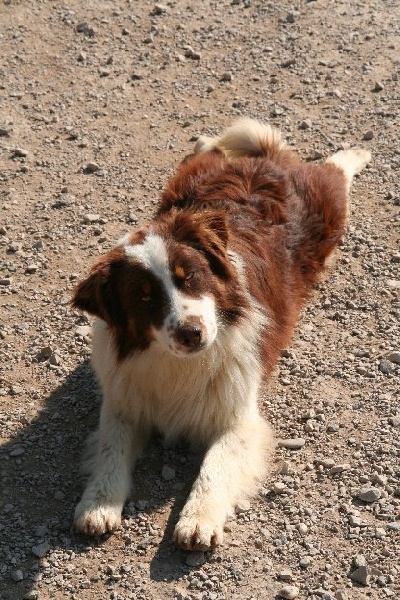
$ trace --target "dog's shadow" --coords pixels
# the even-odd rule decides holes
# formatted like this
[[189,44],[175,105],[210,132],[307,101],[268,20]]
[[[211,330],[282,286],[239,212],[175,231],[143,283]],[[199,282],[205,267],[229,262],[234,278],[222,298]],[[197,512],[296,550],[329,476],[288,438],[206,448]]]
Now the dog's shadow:
[[[53,551],[72,552],[79,555],[100,544],[107,544],[107,537],[97,540],[76,535],[71,526],[74,508],[82,492],[84,483],[78,472],[87,435],[97,427],[101,397],[89,363],[80,364],[44,402],[44,407],[32,421],[27,423],[21,417],[18,434],[0,447],[1,478],[0,491],[0,584],[4,600],[26,597],[42,575],[44,562]],[[189,568],[184,564],[187,553],[175,548],[171,542],[174,526],[199,467],[200,457],[189,455],[185,449],[164,450],[159,443],[153,442],[138,463],[137,487],[135,475],[133,491],[126,510],[131,506],[137,507],[140,498],[151,498],[148,504],[143,510],[151,520],[152,511],[161,511],[163,515],[170,511],[164,530],[157,539],[156,553],[150,564],[150,577],[155,581],[170,581],[182,576]],[[162,464],[177,463],[180,479],[165,481],[161,475]],[[141,534],[133,533],[131,542],[140,562]],[[167,503],[172,503],[172,508],[163,509]],[[157,467],[154,473],[152,462]]]

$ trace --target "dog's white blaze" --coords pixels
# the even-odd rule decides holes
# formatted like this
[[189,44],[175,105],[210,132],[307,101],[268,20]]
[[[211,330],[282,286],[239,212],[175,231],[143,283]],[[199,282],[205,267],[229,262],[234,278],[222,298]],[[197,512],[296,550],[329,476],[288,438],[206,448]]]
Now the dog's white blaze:
[[185,350],[180,348],[174,337],[174,331],[179,324],[184,324],[189,317],[196,317],[201,321],[203,332],[203,341],[206,348],[214,341],[217,331],[216,309],[214,299],[209,296],[194,298],[186,295],[176,288],[173,281],[169,266],[168,254],[165,242],[161,236],[150,233],[142,244],[125,244],[124,248],[127,256],[132,257],[150,270],[162,283],[169,300],[170,310],[160,330],[154,330],[154,335],[159,342],[177,354],[186,354]]

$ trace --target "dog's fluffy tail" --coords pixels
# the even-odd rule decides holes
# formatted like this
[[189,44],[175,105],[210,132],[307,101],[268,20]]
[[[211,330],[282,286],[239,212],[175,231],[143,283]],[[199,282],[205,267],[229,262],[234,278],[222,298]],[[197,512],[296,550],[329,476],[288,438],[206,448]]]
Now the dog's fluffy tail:
[[201,136],[197,142],[195,148],[195,153],[218,150],[229,158],[235,158],[243,156],[265,156],[273,160],[281,151],[287,148],[281,137],[281,133],[269,125],[263,124],[259,121],[248,118],[242,118],[238,120],[219,137],[211,138],[213,137]]

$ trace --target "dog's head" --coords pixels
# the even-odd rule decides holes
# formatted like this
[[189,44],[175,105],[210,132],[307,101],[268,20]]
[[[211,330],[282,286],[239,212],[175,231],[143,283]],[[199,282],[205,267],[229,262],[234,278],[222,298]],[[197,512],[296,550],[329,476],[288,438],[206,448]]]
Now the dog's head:
[[187,356],[208,348],[214,341],[218,333],[218,328],[239,318],[244,303],[238,300],[237,273],[227,255],[228,231],[223,213],[211,211],[200,214],[174,211],[156,219],[150,227],[125,236],[115,248],[100,258],[92,268],[88,277],[76,287],[72,301],[73,306],[96,316],[105,321],[113,334],[119,358],[123,359],[133,352],[144,350],[154,343],[178,356]]

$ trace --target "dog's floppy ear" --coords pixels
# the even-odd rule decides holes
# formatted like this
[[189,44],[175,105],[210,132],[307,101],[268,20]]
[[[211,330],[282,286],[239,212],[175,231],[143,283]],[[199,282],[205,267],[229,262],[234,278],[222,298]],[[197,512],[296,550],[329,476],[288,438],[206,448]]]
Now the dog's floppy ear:
[[231,275],[232,268],[226,253],[229,238],[229,234],[225,214],[221,211],[205,211],[201,213],[177,213],[174,225],[174,236],[177,240],[195,248],[205,255],[213,272],[220,277],[226,279]]
[[115,307],[114,305],[117,300],[111,292],[110,280],[115,271],[122,262],[125,257],[122,248],[115,248],[96,262],[91,269],[88,277],[79,283],[75,288],[71,302],[72,306],[96,316],[110,323]]

